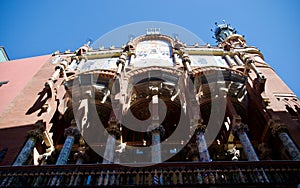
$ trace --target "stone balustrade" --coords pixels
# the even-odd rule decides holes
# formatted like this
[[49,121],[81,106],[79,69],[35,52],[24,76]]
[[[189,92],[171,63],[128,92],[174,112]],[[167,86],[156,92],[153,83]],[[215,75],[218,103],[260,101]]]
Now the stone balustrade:
[[[0,167],[0,177],[1,187],[16,187],[21,186],[30,187],[67,186],[71,187],[80,186],[87,186],[91,187],[102,186],[154,186],[158,185],[171,186],[199,186],[203,183],[203,186],[232,186],[236,185],[266,187],[296,187],[300,182],[300,163],[293,161],[255,161],[227,162],[218,162],[202,163],[198,162],[182,163],[162,163],[158,165],[143,167],[130,167],[122,165],[112,164],[107,164],[59,165],[53,166],[49,165],[43,166],[38,166]],[[263,170],[269,179],[268,183],[259,181],[260,176],[258,170]],[[13,177],[13,182],[4,181],[11,179],[5,177]]]

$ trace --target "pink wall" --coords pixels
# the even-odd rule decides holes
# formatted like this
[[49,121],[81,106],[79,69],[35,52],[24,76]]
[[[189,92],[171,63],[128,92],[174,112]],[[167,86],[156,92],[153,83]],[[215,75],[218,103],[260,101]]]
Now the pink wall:
[[10,81],[6,84],[5,84],[0,87],[0,114],[7,108],[9,104],[21,91],[37,72],[42,66],[50,57],[50,55],[44,55],[46,56],[41,56],[23,59],[14,60],[7,62],[0,63],[0,81],[4,81],[7,80]]

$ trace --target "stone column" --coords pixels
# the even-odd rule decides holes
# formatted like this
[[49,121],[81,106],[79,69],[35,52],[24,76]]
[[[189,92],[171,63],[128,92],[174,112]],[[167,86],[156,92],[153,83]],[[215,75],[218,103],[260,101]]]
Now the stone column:
[[[54,84],[55,81],[59,78],[61,74],[63,74],[65,69],[68,65],[68,62],[64,59],[59,59],[59,64],[55,67],[55,71],[52,75],[49,80],[50,81]],[[48,81],[47,83],[49,83]]]
[[109,122],[109,127],[107,128],[107,132],[109,133],[106,144],[105,152],[104,153],[103,164],[108,164],[113,162],[114,160],[115,149],[116,139],[118,139],[120,135],[120,130],[118,126],[117,122],[115,118],[111,118],[111,119]]
[[178,50],[174,50],[173,48],[173,58],[174,56],[173,60],[174,58],[174,63],[178,66],[182,66],[182,62],[179,61],[179,57],[180,51]]
[[239,65],[241,66],[244,65],[244,64],[237,54],[236,55],[235,53],[234,58],[238,64]]
[[32,152],[35,145],[37,141],[41,141],[43,138],[44,127],[43,124],[36,124],[36,129],[28,131],[27,136],[28,138],[26,142],[21,151],[17,157],[14,163],[13,162],[13,166],[20,166],[25,164],[23,163],[25,163]]
[[[41,123],[37,123],[33,126],[35,126],[35,129],[27,132],[27,136],[28,138],[20,153],[19,154],[16,159],[12,166],[20,166],[24,165],[28,158],[32,152],[35,145],[38,141],[42,140],[43,136],[44,129],[44,125]],[[0,187],[10,187],[13,182],[15,178],[13,177],[7,177],[1,182]]]
[[67,67],[66,69],[67,71],[71,71],[71,72],[75,70],[78,64],[77,65],[78,60],[75,58],[73,58],[71,62]]
[[300,153],[297,147],[292,140],[288,134],[288,130],[285,125],[281,124],[279,118],[274,120],[272,118],[269,122],[269,125],[271,129],[272,134],[275,138],[277,135],[280,139],[284,147],[288,152],[292,159],[293,160],[300,160]]
[[181,57],[182,58],[182,62],[184,66],[188,73],[191,73],[192,69],[190,65],[191,63],[191,61],[189,57],[186,53],[183,53]]
[[229,55],[225,55],[225,57],[227,64],[231,67],[235,66],[235,64]]
[[162,162],[161,151],[161,137],[164,135],[165,131],[164,127],[161,125],[159,125],[159,126],[155,128],[152,126],[150,126],[152,137],[152,145],[151,150],[152,162],[155,163],[160,163]]
[[[237,115],[234,115],[233,118],[233,124],[232,131],[235,136],[237,136],[242,144],[244,151],[247,157],[248,161],[259,161],[258,157],[250,141],[246,132],[249,130],[248,127],[248,125],[242,123],[241,121],[241,117]],[[256,168],[257,173],[257,177],[261,183],[266,182],[268,183],[269,181],[267,176],[262,168],[261,169],[262,176],[260,173]],[[236,114],[236,113],[237,112],[233,113]]]
[[[243,148],[247,157],[248,161],[259,161],[259,160],[251,143],[247,135],[248,127],[247,125],[240,122],[240,123],[236,125],[232,128],[233,134],[239,137],[239,139],[243,146]],[[257,168],[256,170],[257,172],[257,177],[260,183],[266,182],[268,183],[269,181],[263,169],[261,167],[261,175]]]
[[80,134],[79,130],[75,127],[70,127],[66,129],[65,130],[65,136],[67,137],[64,144],[62,149],[57,160],[56,165],[62,165],[67,164],[67,159],[68,161],[69,155],[70,153],[75,140],[79,139],[80,138]]
[[199,161],[202,162],[209,162],[211,161],[207,146],[206,141],[204,135],[206,128],[206,126],[201,124],[199,124],[195,132],[196,134],[196,140],[198,147],[199,157]]
[[164,126],[160,125],[159,118],[159,109],[158,92],[158,88],[156,87],[153,88],[151,88],[152,100],[152,112],[151,110],[152,121],[151,125],[148,127],[148,131],[151,135],[152,139],[151,153],[152,159],[150,160],[154,163],[160,163],[162,162],[161,153],[161,143],[160,145],[161,140],[161,136],[163,136],[165,132]]
[[117,75],[121,74],[121,73],[125,66],[128,54],[125,52],[123,52],[120,56],[117,62],[116,63],[118,68],[117,69]]
[[295,160],[300,160],[300,153],[298,149],[289,136],[286,132],[281,132],[283,133],[279,133],[278,135],[283,144],[285,148],[288,152],[294,161]]
[[246,132],[249,130],[247,125],[240,122],[239,123],[235,125],[232,129],[234,135],[238,137],[243,146],[243,148],[248,160],[251,161],[259,161],[259,160],[251,143],[248,137]]

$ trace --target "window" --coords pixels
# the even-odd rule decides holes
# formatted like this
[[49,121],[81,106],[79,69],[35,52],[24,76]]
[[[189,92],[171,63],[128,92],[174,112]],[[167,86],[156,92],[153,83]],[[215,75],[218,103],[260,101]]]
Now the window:
[[0,62],[4,62],[9,61],[9,59],[3,46],[2,48],[0,45]]

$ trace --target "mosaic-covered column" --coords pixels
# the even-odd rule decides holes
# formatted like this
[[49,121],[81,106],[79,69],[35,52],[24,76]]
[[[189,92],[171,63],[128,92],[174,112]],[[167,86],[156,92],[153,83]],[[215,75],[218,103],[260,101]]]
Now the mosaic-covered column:
[[103,164],[108,164],[113,162],[114,160],[115,149],[116,141],[120,136],[120,129],[118,126],[117,122],[115,118],[112,118],[109,122],[109,127],[107,128],[107,132],[109,133],[106,144],[105,152],[104,153]]
[[204,134],[206,129],[206,126],[201,124],[199,124],[195,132],[196,136],[196,140],[198,148],[199,156],[199,161],[204,162],[209,162],[211,161],[207,146]]
[[[235,125],[232,129],[234,135],[238,136],[241,143],[242,143],[244,151],[247,157],[248,161],[259,161],[258,157],[250,141],[246,132],[249,130],[247,125],[242,123]],[[261,169],[261,174],[257,169],[257,177],[260,183],[261,182],[269,182],[269,181],[263,169]]]
[[77,127],[70,127],[66,129],[65,130],[65,136],[67,137],[64,144],[62,149],[57,160],[56,165],[62,165],[67,164],[67,161],[69,157],[72,147],[75,141],[76,140],[80,138],[80,133]]
[[[43,136],[44,129],[44,125],[41,123],[37,123],[33,126],[35,126],[35,129],[27,132],[27,136],[28,138],[20,153],[19,154],[16,159],[12,166],[21,166],[25,164],[28,159],[28,158],[32,152],[34,147],[36,143],[42,140]],[[4,178],[0,185],[0,187],[10,187],[14,182],[15,178],[13,177],[8,177]]]
[[273,135],[274,136],[276,137],[277,136],[279,137],[284,147],[288,152],[292,159],[293,160],[300,160],[300,153],[297,147],[292,140],[288,134],[288,129],[281,123],[280,122],[279,118],[278,120],[270,120],[269,124]]
[[154,129],[151,129],[152,139],[151,154],[152,158],[152,162],[155,163],[160,163],[162,162],[161,151],[161,137],[164,135],[165,131],[164,127],[161,125],[159,125],[159,126],[155,128],[153,126],[149,127]]
[[243,148],[248,160],[251,161],[259,161],[259,160],[251,143],[246,132],[249,130],[247,125],[242,123],[238,123],[240,124],[236,124],[232,129],[234,135],[238,137],[243,146]]
[[[247,157],[248,161],[259,161],[258,157],[252,145],[246,132],[249,131],[248,126],[248,125],[242,123],[241,120],[240,116],[235,116],[233,120],[233,126],[232,131],[235,136],[237,136],[242,144],[244,151]],[[261,167],[261,174],[256,168],[257,172],[257,177],[259,181],[259,182],[263,183],[264,182],[269,182],[268,178],[263,169]]]
[[43,138],[44,126],[41,124],[37,124],[36,127],[36,129],[28,131],[27,136],[28,138],[26,142],[21,151],[17,157],[17,158],[13,164],[13,166],[20,166],[24,164],[25,163],[32,152],[34,147],[36,143],[37,142],[42,140]]
[[156,87],[152,87],[154,88],[151,88],[152,99],[151,103],[152,103],[151,119],[152,119],[151,125],[149,126],[147,131],[149,135],[152,139],[151,154],[151,161],[154,163],[160,163],[162,162],[161,149],[161,137],[165,134],[165,130],[163,126],[161,124],[160,126],[159,117],[159,105],[158,90],[160,90]]

